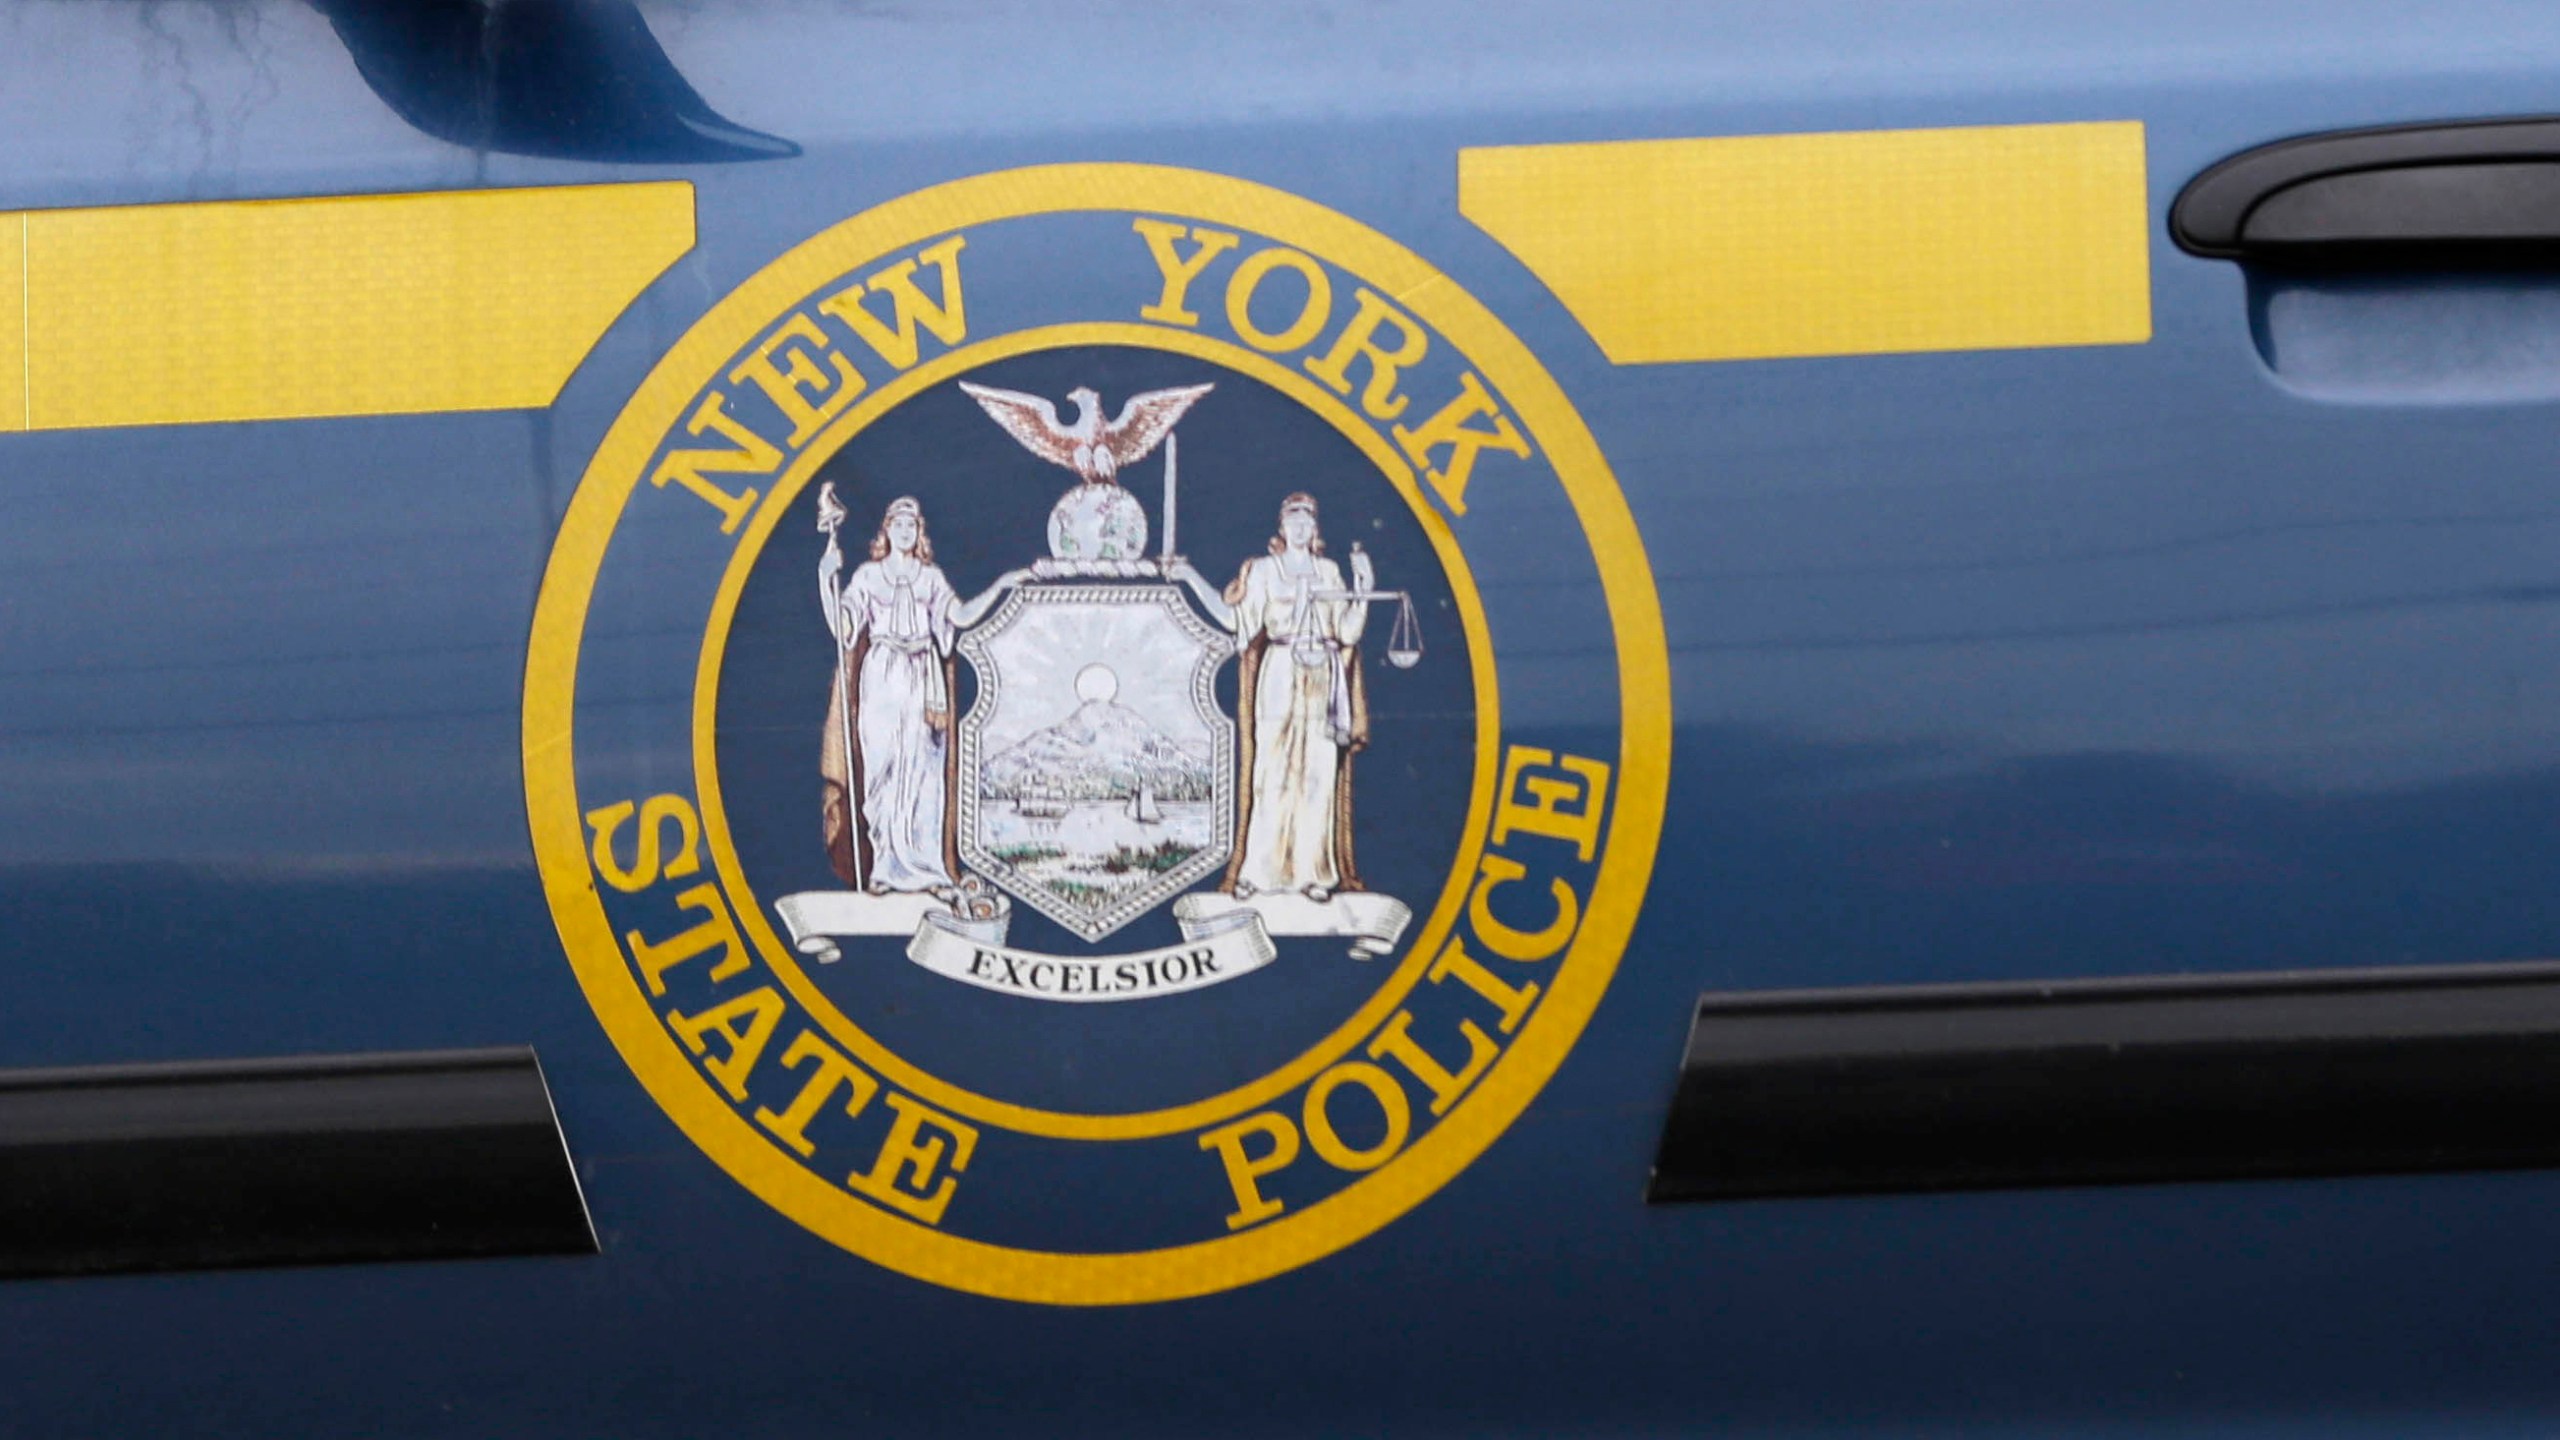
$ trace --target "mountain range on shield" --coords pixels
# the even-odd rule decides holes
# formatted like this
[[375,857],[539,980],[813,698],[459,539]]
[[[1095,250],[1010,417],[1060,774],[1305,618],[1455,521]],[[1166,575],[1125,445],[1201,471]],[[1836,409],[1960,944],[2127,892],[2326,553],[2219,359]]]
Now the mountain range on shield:
[[1078,801],[1123,799],[1137,794],[1143,785],[1163,803],[1212,799],[1215,790],[1207,746],[1187,746],[1165,735],[1136,710],[1113,701],[1090,699],[1058,723],[1032,733],[989,758],[980,768],[980,793],[989,799],[1019,799],[1036,790]]

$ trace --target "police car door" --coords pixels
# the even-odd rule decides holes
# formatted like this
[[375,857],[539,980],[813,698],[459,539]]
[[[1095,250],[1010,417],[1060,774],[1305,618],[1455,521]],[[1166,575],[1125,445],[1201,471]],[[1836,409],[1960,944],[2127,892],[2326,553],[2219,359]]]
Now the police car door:
[[0,897],[0,1270],[11,1434],[1085,1432],[2524,1429],[2553,1402],[2536,1300],[2550,1269],[2553,871],[2559,854],[2547,468],[2560,146],[2542,111],[2560,28],[2511,10],[1754,6],[711,10],[611,0],[364,4],[10,8],[0,146]]

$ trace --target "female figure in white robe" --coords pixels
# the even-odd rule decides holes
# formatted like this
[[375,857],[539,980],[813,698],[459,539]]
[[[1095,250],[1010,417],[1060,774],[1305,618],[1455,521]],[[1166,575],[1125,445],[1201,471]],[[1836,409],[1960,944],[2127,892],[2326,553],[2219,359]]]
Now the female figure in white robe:
[[[902,497],[889,505],[865,562],[838,588],[843,559],[832,528],[820,568],[821,593],[839,646],[839,675],[823,737],[821,769],[827,780],[827,841],[839,877],[876,893],[943,890],[955,885],[955,837],[946,824],[951,760],[949,738],[957,598],[934,559],[919,504]],[[860,773],[859,836],[843,805],[848,758]],[[843,515],[830,493],[821,500],[821,527]],[[853,710],[852,755],[846,756],[843,708]]]
[[828,538],[819,573],[822,607],[838,644],[838,666],[821,741],[823,831],[832,867],[840,879],[876,894],[949,890],[960,870],[950,798],[957,784],[957,754],[948,742],[956,677],[953,650],[957,632],[979,622],[1005,595],[1031,577],[1029,570],[1009,571],[975,599],[960,601],[937,565],[920,504],[905,496],[888,505],[863,565],[839,585],[844,560],[836,538],[848,514],[828,483],[819,494],[818,527]]
[[1370,558],[1354,547],[1348,590],[1337,562],[1325,556],[1313,497],[1295,493],[1285,499],[1268,555],[1248,561],[1210,609],[1229,623],[1240,640],[1239,721],[1243,744],[1240,842],[1223,887],[1240,898],[1267,892],[1295,892],[1322,903],[1336,891],[1361,889],[1351,847],[1350,762],[1367,740],[1365,693],[1357,648],[1365,628],[1367,602],[1345,597],[1374,589]]

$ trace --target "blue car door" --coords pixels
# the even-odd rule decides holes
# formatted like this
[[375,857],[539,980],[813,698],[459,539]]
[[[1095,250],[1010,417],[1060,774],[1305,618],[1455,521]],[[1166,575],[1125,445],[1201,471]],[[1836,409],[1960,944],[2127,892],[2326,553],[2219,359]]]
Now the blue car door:
[[2560,570],[2555,570],[2560,16],[2507,5],[1613,5],[702,7],[617,0],[187,2],[0,10],[0,1434],[29,1435],[2538,1433],[2552,1415],[2560,1033]]

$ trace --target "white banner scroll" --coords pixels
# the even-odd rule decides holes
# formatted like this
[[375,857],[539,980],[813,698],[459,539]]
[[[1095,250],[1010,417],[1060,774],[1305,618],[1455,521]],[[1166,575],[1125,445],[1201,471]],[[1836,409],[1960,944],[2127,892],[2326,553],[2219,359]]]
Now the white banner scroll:
[[931,895],[818,891],[785,896],[775,904],[795,949],[825,964],[842,958],[837,939],[850,936],[910,936],[905,952],[910,961],[945,978],[1024,998],[1074,1003],[1134,1000],[1201,989],[1259,969],[1276,957],[1273,935],[1346,937],[1353,957],[1367,960],[1391,952],[1410,920],[1410,909],[1391,897],[1353,892],[1317,902],[1295,894],[1256,895],[1246,900],[1215,893],[1182,896],[1173,911],[1185,939],[1176,946],[1097,957],[1061,956],[1006,946],[1009,908],[984,918],[964,918]]
[[909,960],[947,978],[1001,992],[1040,1000],[1082,1003],[1140,999],[1206,988],[1260,968],[1276,956],[1276,948],[1259,927],[1236,927],[1170,947],[1103,957],[1066,957],[990,944],[967,936],[949,915],[928,915],[906,949]]
[[1337,936],[1348,940],[1352,957],[1366,961],[1391,953],[1411,920],[1411,909],[1393,897],[1365,892],[1337,892],[1321,903],[1293,893],[1265,893],[1243,898],[1214,892],[1185,895],[1174,902],[1174,913],[1186,936],[1198,936],[1229,926],[1248,925],[1278,936]]
[[[852,936],[909,935],[919,930],[928,914],[950,914],[948,905],[931,895],[897,893],[874,895],[851,891],[815,891],[787,895],[774,904],[796,950],[831,965],[842,957],[835,939]],[[995,921],[993,938],[1000,943],[1003,937],[1002,916]]]

